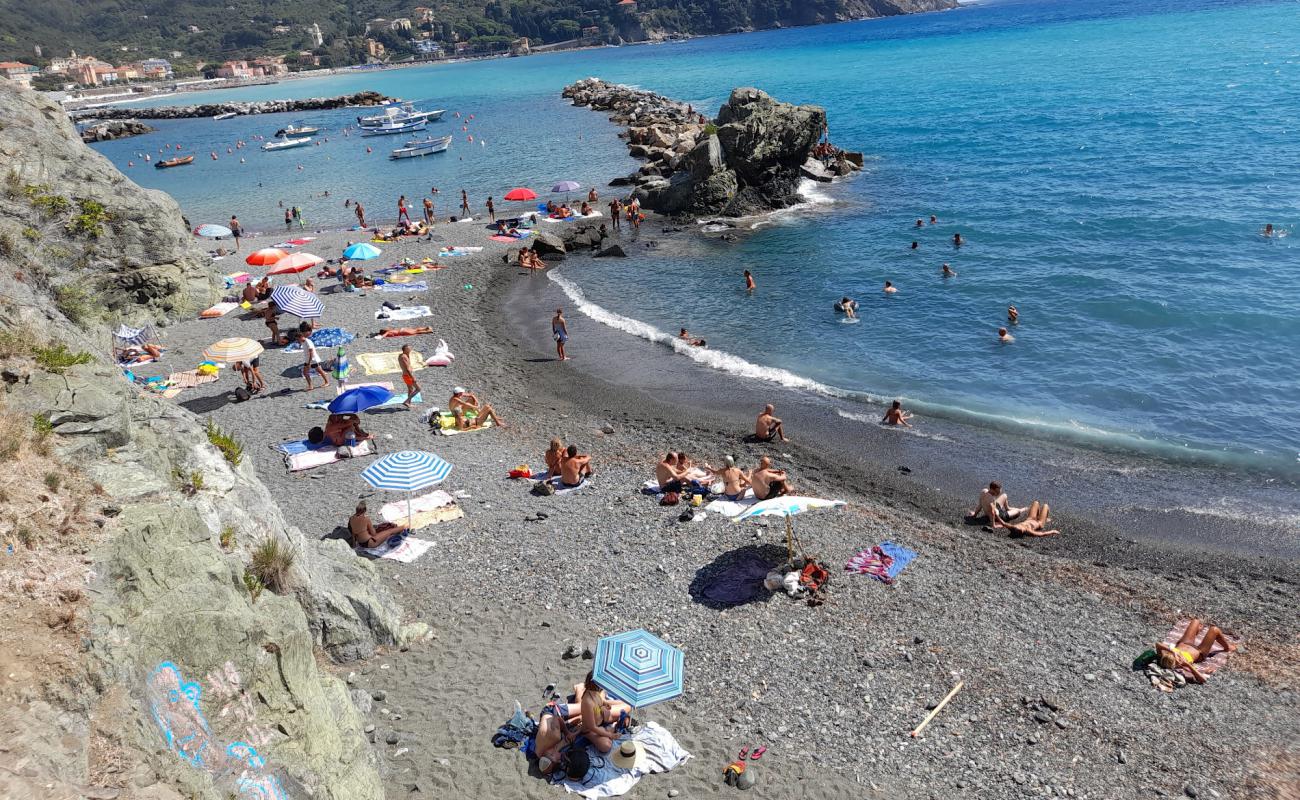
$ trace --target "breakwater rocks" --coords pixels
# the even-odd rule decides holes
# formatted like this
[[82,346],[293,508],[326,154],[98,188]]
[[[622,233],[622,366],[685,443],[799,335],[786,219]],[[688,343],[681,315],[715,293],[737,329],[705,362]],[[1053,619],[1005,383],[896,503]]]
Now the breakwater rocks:
[[351,95],[293,100],[283,100],[248,102],[233,102],[184,106],[145,108],[106,108],[89,111],[77,115],[77,119],[173,119],[211,117],[227,113],[243,115],[328,110],[346,107],[384,105],[394,100],[375,91],[363,91]]
[[87,143],[103,141],[109,141],[154,132],[155,128],[137,120],[132,119],[128,120],[114,120],[98,123],[84,128],[81,132],[81,139]]
[[825,109],[809,105],[798,106],[779,101],[756,88],[736,88],[711,122],[687,104],[650,92],[589,77],[565,88],[562,94],[576,105],[612,112],[609,120],[625,126],[630,155],[647,160],[636,174],[613,180],[610,185],[635,187],[633,193],[644,207],[670,215],[704,215],[745,216],[787,207],[801,202],[797,187],[804,178],[827,182],[861,168],[862,157],[819,142],[826,130]]

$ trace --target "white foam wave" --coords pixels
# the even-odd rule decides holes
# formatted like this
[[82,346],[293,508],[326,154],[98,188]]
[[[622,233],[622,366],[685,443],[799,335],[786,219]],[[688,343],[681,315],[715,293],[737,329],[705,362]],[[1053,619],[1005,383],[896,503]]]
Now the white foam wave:
[[829,205],[835,202],[833,198],[821,190],[821,184],[810,179],[804,178],[800,183],[796,192],[808,203],[814,205]]
[[640,320],[618,314],[588,300],[580,288],[555,271],[548,271],[546,276],[563,290],[582,314],[608,327],[623,331],[648,341],[666,346],[702,365],[738,376],[766,381],[786,387],[811,391],[838,397],[848,396],[845,392],[783,369],[755,364],[740,357],[717,349],[692,346],[674,336]]

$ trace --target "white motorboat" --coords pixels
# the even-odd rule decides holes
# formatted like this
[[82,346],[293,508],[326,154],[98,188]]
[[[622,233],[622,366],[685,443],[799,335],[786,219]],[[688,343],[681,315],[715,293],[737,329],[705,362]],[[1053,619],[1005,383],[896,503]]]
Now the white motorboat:
[[299,123],[292,123],[291,125],[276,132],[276,137],[294,138],[292,137],[310,136],[319,133],[320,129],[315,127]]
[[217,121],[229,119],[239,116],[237,112],[232,111],[216,115],[213,118],[214,121]]
[[391,151],[390,159],[412,158],[446,151],[451,143],[453,136],[445,136],[438,138],[431,138],[423,140],[414,140],[406,142],[405,146]]
[[284,138],[273,141],[269,141],[262,145],[261,149],[265,151],[273,151],[282,150],[310,145],[313,141],[311,137],[300,137],[296,138]]
[[357,124],[364,129],[377,127],[393,123],[407,123],[419,121],[430,122],[436,122],[446,111],[442,109],[430,111],[417,110],[411,102],[405,102],[398,105],[392,105],[385,108],[382,114],[365,117],[357,117]]
[[362,128],[361,136],[373,136],[403,134],[423,130],[426,126],[426,121],[421,119],[416,121],[400,122],[388,122],[381,125]]

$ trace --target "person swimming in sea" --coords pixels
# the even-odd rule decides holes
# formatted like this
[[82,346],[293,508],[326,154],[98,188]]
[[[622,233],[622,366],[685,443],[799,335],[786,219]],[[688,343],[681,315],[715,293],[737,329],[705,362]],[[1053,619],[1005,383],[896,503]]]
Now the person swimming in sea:
[[886,280],[884,285],[883,292],[887,294],[893,294],[898,292],[897,288],[893,286],[891,281]]
[[953,271],[948,263],[944,263],[942,266],[942,275],[944,278],[955,277],[957,276],[957,272]]
[[952,240],[954,247],[958,247],[962,246],[963,242],[962,235],[958,232],[953,234]]
[[1015,305],[1009,305],[1007,310],[1008,322],[1013,325],[1018,324],[1019,312]]
[[834,305],[834,311],[844,313],[847,319],[856,319],[856,311],[858,307],[858,302],[844,295],[841,300]]
[[1010,335],[1008,330],[1004,327],[998,329],[998,337],[1000,342],[1005,343],[1011,343],[1015,341],[1014,336]]
[[937,224],[937,219],[936,215],[930,215],[929,220],[929,225],[933,225]]
[[1265,237],[1273,237],[1275,233],[1273,223],[1269,223],[1265,225],[1265,226],[1261,234]]
[[922,219],[918,218],[916,221],[915,226],[917,229],[924,227],[924,223]]
[[908,421],[912,416],[911,412],[904,411],[901,405],[901,400],[896,399],[892,403],[891,407],[887,410],[880,424],[908,427],[912,427]]
[[914,240],[911,243],[910,249],[915,250],[919,249],[919,242]]
[[752,292],[756,289],[756,285],[750,270],[744,270],[743,276],[745,280],[747,292]]
[[688,343],[689,345],[697,347],[706,347],[707,343],[704,339],[691,336],[686,328],[682,327],[680,331],[678,338]]

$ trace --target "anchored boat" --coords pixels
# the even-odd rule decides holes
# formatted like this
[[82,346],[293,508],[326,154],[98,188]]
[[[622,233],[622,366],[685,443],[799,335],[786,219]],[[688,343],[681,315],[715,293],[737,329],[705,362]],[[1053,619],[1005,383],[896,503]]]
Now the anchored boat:
[[305,136],[310,136],[319,133],[320,129],[305,124],[297,123],[292,123],[291,125],[276,132],[277,137],[291,138]]
[[442,109],[431,111],[422,111],[415,108],[413,103],[407,102],[386,107],[382,114],[365,117],[357,117],[357,123],[362,129],[374,128],[394,123],[435,122],[446,112]]
[[406,142],[404,147],[395,149],[391,152],[390,159],[397,159],[412,158],[446,151],[451,143],[453,136],[438,137],[421,140],[413,140]]
[[391,121],[375,126],[362,127],[362,136],[375,136],[401,134],[423,130],[427,124],[424,119],[416,121],[397,122]]
[[305,146],[311,144],[313,140],[309,137],[302,137],[298,138],[286,138],[275,141],[267,142],[260,148],[265,151],[275,151]]
[[162,169],[191,164],[194,160],[194,155],[173,158],[168,160],[160,161],[155,163],[155,168]]

